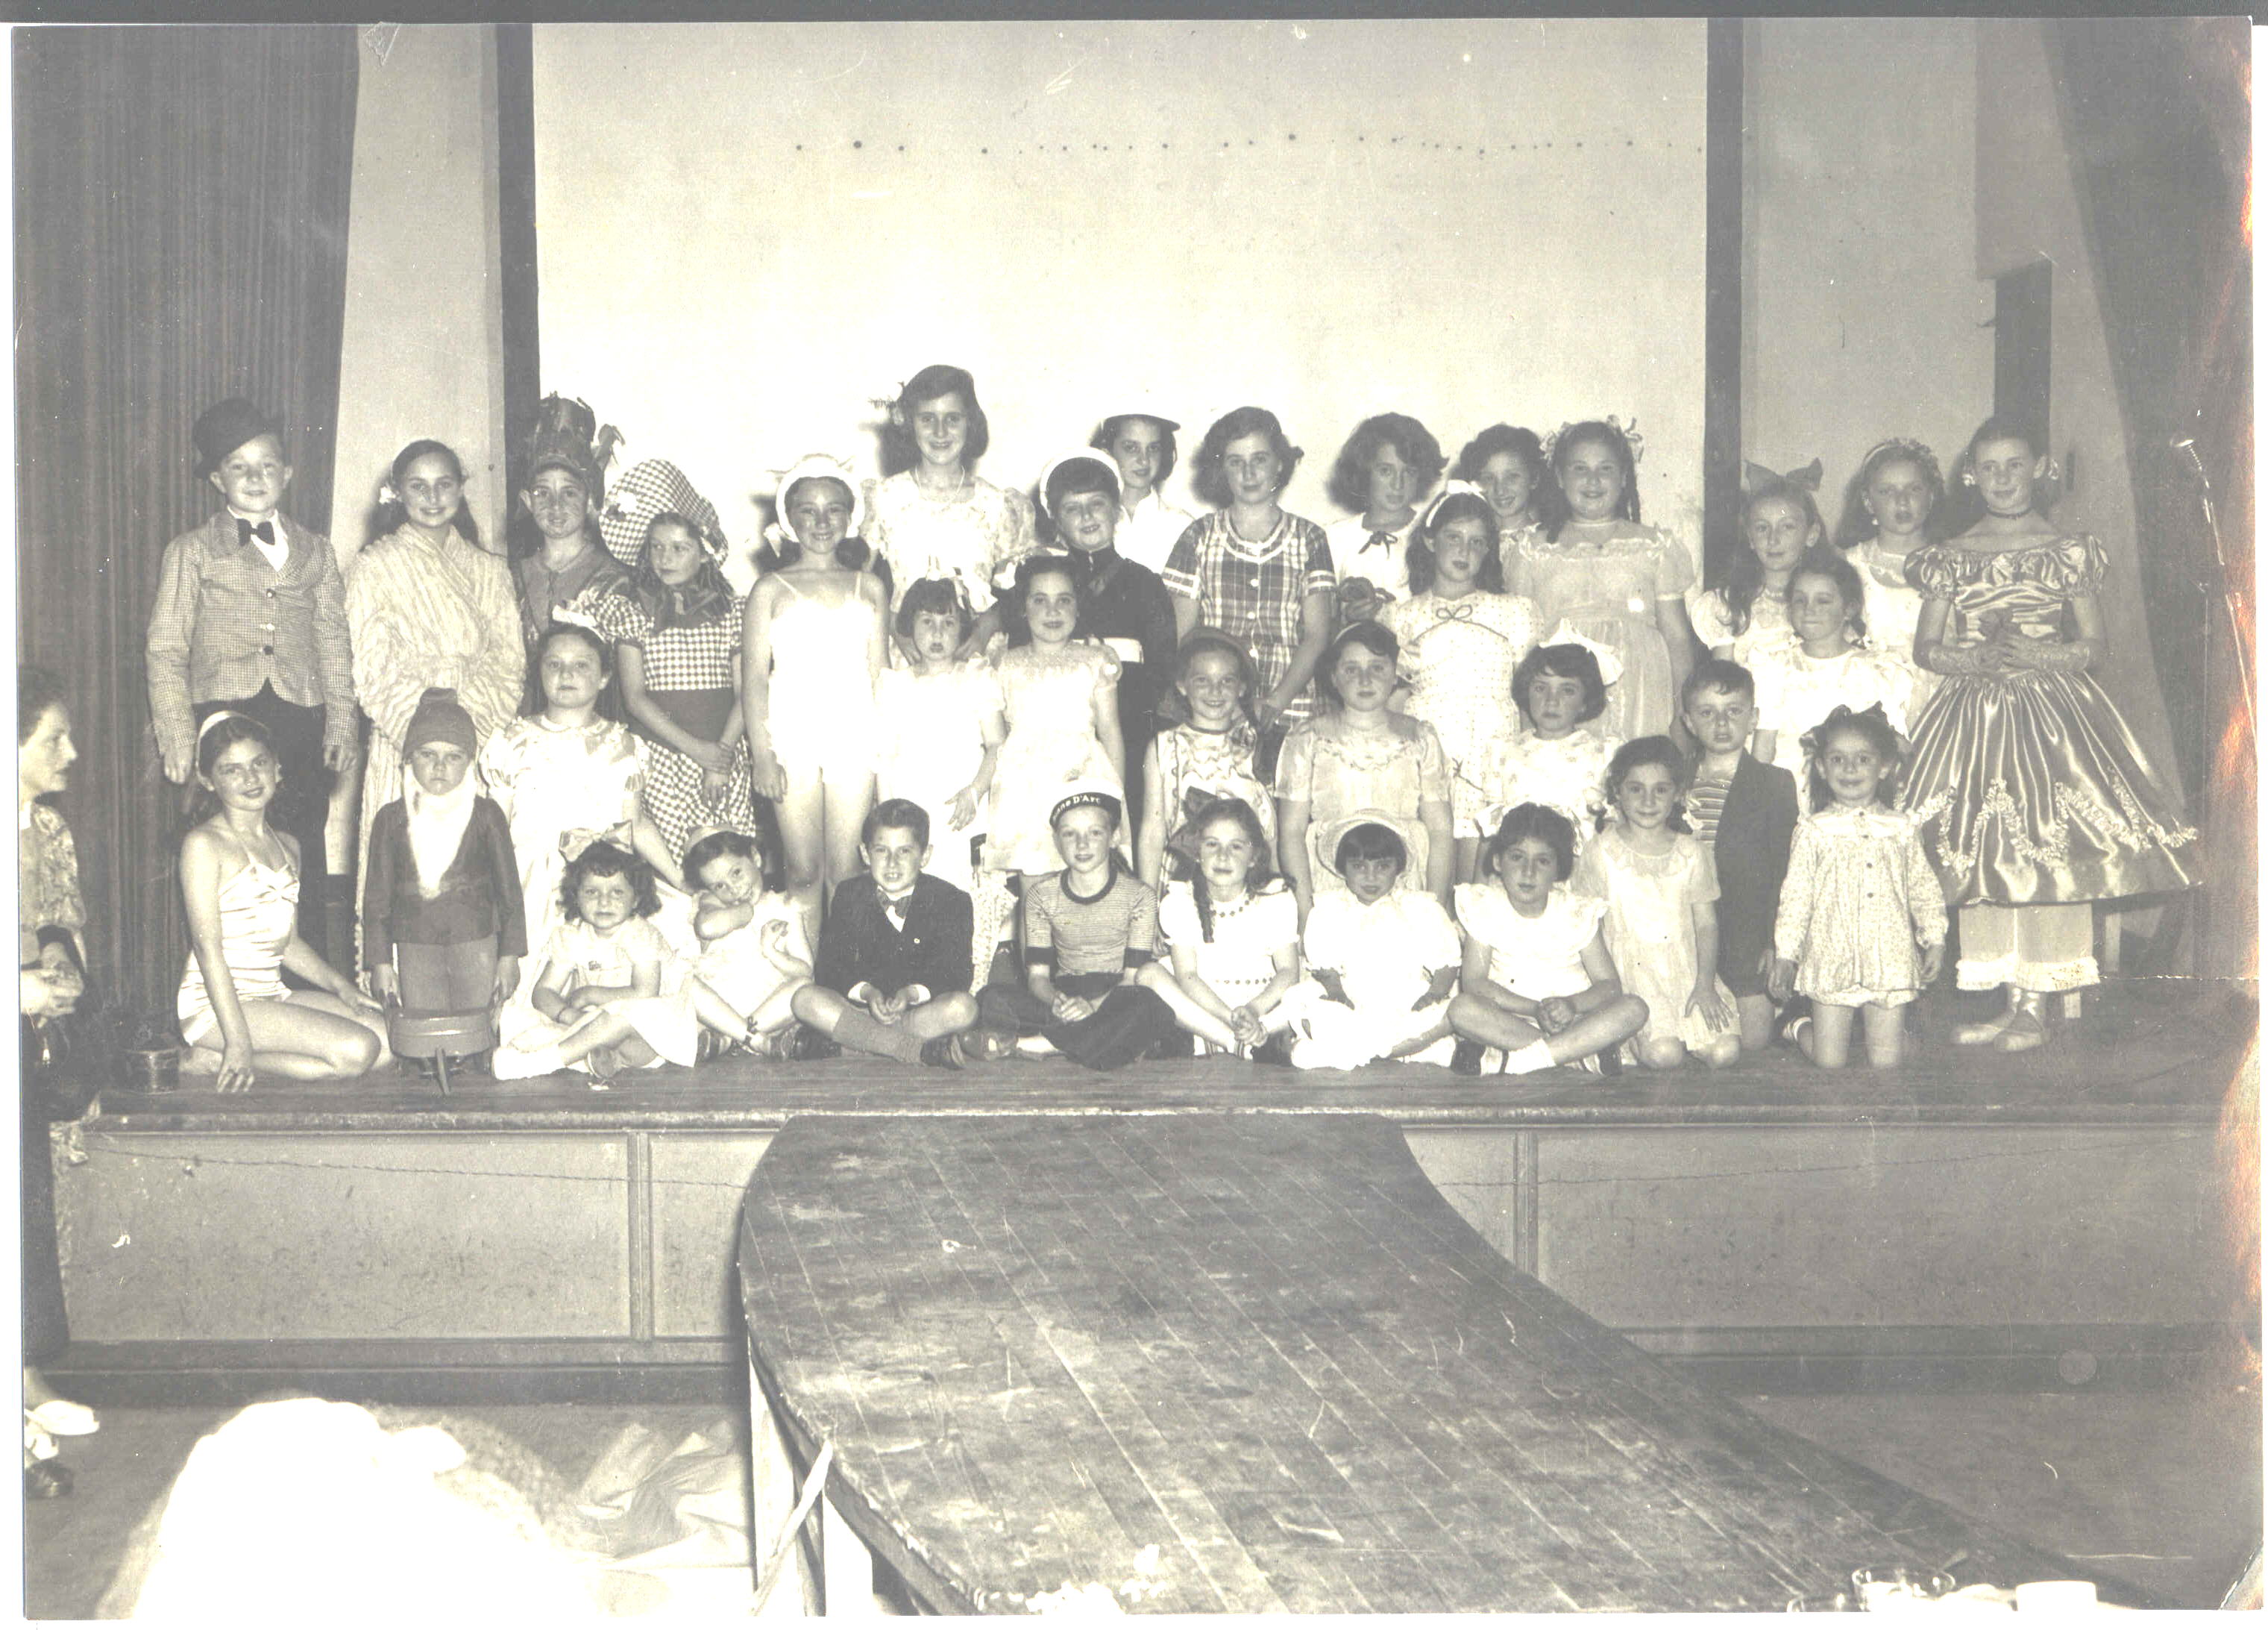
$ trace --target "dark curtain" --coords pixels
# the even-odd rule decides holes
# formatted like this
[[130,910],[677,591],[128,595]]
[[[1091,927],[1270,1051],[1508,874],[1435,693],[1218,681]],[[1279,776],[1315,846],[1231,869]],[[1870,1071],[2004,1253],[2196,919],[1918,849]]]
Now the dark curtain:
[[142,649],[164,543],[213,512],[218,496],[195,476],[188,431],[201,409],[231,395],[248,395],[283,422],[295,476],[284,508],[319,522],[330,512],[357,64],[351,26],[26,27],[13,35],[18,412],[19,654],[65,679],[81,757],[62,805],[77,838],[95,980],[135,1008],[170,1013],[188,942],[174,874],[181,822],[178,790],[163,778],[150,727]]
[[[2129,444],[2146,614],[2184,788],[2204,835],[2205,912],[2199,971],[2246,975],[2256,959],[2254,743],[2238,676],[2250,657],[2253,571],[2251,267],[2244,213],[2250,149],[2249,26],[2242,18],[2061,19],[2044,25],[2058,81],[2060,109]],[[2206,519],[2206,495],[2217,513],[2223,566]]]

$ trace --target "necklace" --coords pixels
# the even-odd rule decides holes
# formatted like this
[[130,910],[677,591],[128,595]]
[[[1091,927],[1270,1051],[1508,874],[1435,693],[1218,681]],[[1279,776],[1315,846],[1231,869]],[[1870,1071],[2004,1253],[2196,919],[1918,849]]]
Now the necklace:
[[917,466],[912,473],[914,484],[917,491],[925,501],[940,504],[956,501],[973,492],[974,478],[964,465],[956,467],[957,477],[955,484],[949,489],[938,489],[924,482],[922,477],[923,466]]

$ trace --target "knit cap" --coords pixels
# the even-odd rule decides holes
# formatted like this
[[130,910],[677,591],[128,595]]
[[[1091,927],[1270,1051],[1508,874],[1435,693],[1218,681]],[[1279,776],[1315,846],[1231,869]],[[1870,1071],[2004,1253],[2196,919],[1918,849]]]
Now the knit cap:
[[477,752],[476,729],[469,714],[459,702],[454,689],[436,687],[425,690],[405,732],[402,744],[405,756],[424,744],[438,742],[459,747],[470,757]]

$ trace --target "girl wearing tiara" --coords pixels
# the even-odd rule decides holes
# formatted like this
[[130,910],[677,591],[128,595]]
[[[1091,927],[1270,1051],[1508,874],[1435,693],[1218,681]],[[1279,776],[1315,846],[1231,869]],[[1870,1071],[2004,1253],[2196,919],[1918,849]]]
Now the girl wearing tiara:
[[740,687],[755,790],[777,803],[790,894],[805,913],[806,940],[815,942],[826,892],[838,881],[859,874],[858,836],[874,796],[874,687],[885,658],[887,585],[869,571],[861,531],[865,517],[864,500],[846,466],[822,455],[811,455],[785,473],[777,499],[779,537],[758,552],[762,575],[744,602]]
[[1623,675],[1608,700],[1603,730],[1622,740],[1668,730],[1691,656],[1691,631],[1683,597],[1696,574],[1686,546],[1663,530],[1641,523],[1635,467],[1642,441],[1612,419],[1585,422],[1563,428],[1550,447],[1552,469],[1568,512],[1561,522],[1521,539],[1506,554],[1506,587],[1532,600],[1546,626],[1568,622],[1577,631],[1616,653]]
[[1540,630],[1531,601],[1503,593],[1496,514],[1477,489],[1454,480],[1426,512],[1408,546],[1410,595],[1386,608],[1382,620],[1401,643],[1400,673],[1408,683],[1407,712],[1432,725],[1442,743],[1454,778],[1451,815],[1460,828],[1478,819],[1485,796],[1480,776],[1481,762],[1490,743],[1517,733],[1519,716],[1512,697],[1512,675],[1535,645]]
[[621,611],[600,618],[614,638],[623,704],[645,748],[643,806],[669,853],[681,854],[699,831],[723,829],[746,833],[757,830],[740,689],[744,605],[721,572],[726,545],[705,502],[696,511],[660,511],[646,525],[630,595],[615,601]]
[[1863,1012],[1867,1060],[1878,1068],[1897,1065],[1903,1050],[1903,1007],[1934,980],[1940,964],[1948,920],[1944,901],[1918,839],[1913,815],[1892,809],[1904,745],[1879,704],[1859,712],[1839,706],[1806,739],[1810,813],[1796,827],[1778,909],[1770,993],[1780,1002],[1799,992],[1813,999],[1812,1017],[1795,1021],[1795,1039],[1806,1055],[1826,1068],[1846,1062],[1854,1019]]
[[1955,539],[1914,550],[1908,574],[1926,596],[1917,632],[1917,659],[1944,679],[1917,720],[1904,804],[1921,819],[1923,841],[1961,918],[1957,982],[1963,990],[2007,986],[2009,1004],[1997,1019],[1957,1029],[1955,1041],[2023,1051],[2046,1039],[2046,993],[2090,986],[2101,977],[2093,952],[2093,900],[2191,887],[2195,837],[2116,707],[2088,673],[2104,655],[2105,628],[2097,596],[2109,557],[2098,539],[2064,533],[2046,513],[2052,469],[2037,431],[1996,415],[1979,427],[1960,461],[1961,477],[1982,502],[1983,516]]
[[[387,1057],[376,1005],[299,938],[295,926],[300,877],[297,842],[269,826],[266,814],[280,784],[281,769],[267,728],[244,715],[223,710],[205,720],[196,742],[197,822],[182,843],[180,871],[192,948],[180,985],[176,1008],[183,1039],[193,1051],[183,1067],[192,1073],[214,1073],[218,1092],[248,1090],[258,1071],[300,1081],[346,1080],[365,1074]],[[280,977],[285,968],[318,988],[287,991]]]
[[1035,548],[1034,520],[1028,499],[977,476],[974,468],[989,446],[989,424],[969,372],[951,365],[930,365],[913,375],[890,405],[882,434],[885,478],[867,490],[865,536],[887,567],[894,589],[891,610],[914,583],[932,578],[951,581],[974,622],[962,656],[985,650],[1003,620],[995,595],[1016,564]]

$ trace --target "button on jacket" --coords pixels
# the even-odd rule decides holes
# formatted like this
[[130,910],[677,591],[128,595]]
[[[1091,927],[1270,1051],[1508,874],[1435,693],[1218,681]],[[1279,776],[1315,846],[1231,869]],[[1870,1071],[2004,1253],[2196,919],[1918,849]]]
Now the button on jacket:
[[275,519],[290,551],[281,570],[271,566],[256,543],[240,540],[235,518],[225,507],[201,527],[173,539],[166,549],[144,649],[151,717],[162,753],[185,758],[195,746],[194,703],[244,700],[271,683],[279,697],[299,706],[326,708],[325,746],[350,744],[356,726],[350,644],[341,573],[328,541],[279,513]]

